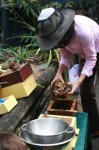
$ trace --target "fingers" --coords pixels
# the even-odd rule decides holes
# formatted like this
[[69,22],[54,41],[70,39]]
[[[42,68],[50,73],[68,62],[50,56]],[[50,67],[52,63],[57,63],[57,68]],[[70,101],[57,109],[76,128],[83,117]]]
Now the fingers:
[[76,90],[72,90],[66,94],[71,95],[72,95],[75,91]]
[[67,94],[71,95],[72,94],[79,88],[80,84],[78,81],[74,81],[76,82],[69,82],[66,84],[71,85],[72,88],[71,91],[70,90]]
[[64,82],[63,78],[62,77],[61,80],[63,84]]
[[51,87],[56,80],[61,80],[62,83],[64,83],[64,81],[62,77],[63,76],[57,76],[52,80],[51,85]]
[[54,79],[51,83],[51,88],[54,82]]

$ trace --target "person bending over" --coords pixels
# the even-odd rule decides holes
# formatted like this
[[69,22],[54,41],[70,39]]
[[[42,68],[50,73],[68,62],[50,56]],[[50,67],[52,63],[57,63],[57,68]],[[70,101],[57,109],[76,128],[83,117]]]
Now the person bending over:
[[99,25],[93,20],[85,16],[81,15],[75,15],[75,11],[71,9],[64,9],[60,11],[59,11],[52,7],[48,8],[46,8],[41,11],[38,17],[38,26],[37,35],[39,47],[43,50],[50,50],[55,48],[59,48],[60,54],[61,56],[59,64],[59,67],[54,79],[53,78],[52,84],[55,80],[60,79],[63,83],[64,81],[62,75],[65,70],[71,68],[71,59],[73,54],[74,54],[78,55],[79,59],[79,78],[77,81],[67,83],[72,86],[72,90],[67,94],[72,94],[80,87],[81,102],[82,102],[83,111],[88,113],[89,117],[89,121],[91,129],[91,133],[95,136],[99,135],[99,116],[97,104],[96,99],[95,87],[94,83],[96,72],[97,71],[99,77]]

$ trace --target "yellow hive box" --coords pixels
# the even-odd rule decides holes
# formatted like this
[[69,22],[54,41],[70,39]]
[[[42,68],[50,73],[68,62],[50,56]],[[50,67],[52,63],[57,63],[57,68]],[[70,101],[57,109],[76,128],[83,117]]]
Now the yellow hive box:
[[31,92],[36,88],[37,84],[34,78],[33,74],[31,75],[23,82],[19,83],[9,86],[5,87],[0,89],[0,97],[2,98],[7,97],[11,95],[14,95],[16,99],[25,97],[30,95]]
[[11,96],[4,98],[4,102],[0,104],[0,115],[3,114],[7,113],[8,112],[14,108],[18,103],[14,96],[15,95],[11,95]]
[[62,150],[74,150],[76,145],[77,139],[78,139],[79,129],[76,129],[75,132],[76,134],[68,144],[61,149]]
[[46,114],[42,114],[38,117],[41,118],[46,118],[50,117],[54,118],[58,118],[62,119],[62,120],[67,122],[69,125],[75,129],[75,132],[76,134],[69,143],[65,146],[62,146],[64,147],[60,150],[70,150],[74,149],[78,138],[77,134],[78,136],[79,134],[79,129],[77,127],[76,121],[76,117],[67,116],[53,115]]

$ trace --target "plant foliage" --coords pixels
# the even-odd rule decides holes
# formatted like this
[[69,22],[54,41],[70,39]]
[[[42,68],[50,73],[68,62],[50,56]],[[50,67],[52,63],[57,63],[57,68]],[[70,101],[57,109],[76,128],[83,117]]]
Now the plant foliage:
[[[10,10],[13,14],[13,18],[11,18],[11,19],[16,21],[20,23],[25,28],[29,30],[29,34],[25,34],[20,36],[22,41],[23,40],[24,40],[26,44],[25,47],[13,48],[6,49],[6,51],[12,53],[21,63],[27,55],[28,54],[27,49],[31,49],[33,51],[34,55],[38,56],[38,57],[43,59],[44,61],[48,63],[48,65],[49,65],[53,58],[57,58],[58,62],[60,57],[59,52],[57,49],[51,50],[46,52],[40,49],[38,46],[36,32],[37,18],[40,12],[43,8],[53,7],[58,9],[62,9],[66,7],[72,7],[73,2],[67,2],[63,4],[58,2],[53,2],[48,0],[48,2],[44,1],[46,2],[41,3],[41,0],[6,0],[5,2],[10,5],[17,5],[22,11],[22,14],[20,15],[16,10],[15,7],[11,7]],[[28,21],[27,23],[26,17],[22,17],[25,15],[22,15],[23,14],[24,14],[31,20],[32,24],[31,25]]]

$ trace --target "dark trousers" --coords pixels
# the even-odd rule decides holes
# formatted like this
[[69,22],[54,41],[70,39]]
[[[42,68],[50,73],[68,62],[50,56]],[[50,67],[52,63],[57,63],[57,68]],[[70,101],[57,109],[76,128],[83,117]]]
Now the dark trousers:
[[[99,130],[99,114],[96,100],[95,85],[94,80],[95,82],[96,71],[99,78],[99,52],[97,55],[97,62],[95,68],[93,70],[93,75],[89,77],[86,77],[82,84],[80,88],[80,92],[81,100],[83,111],[88,113],[89,118],[89,122],[91,130],[91,132],[96,131],[94,130]],[[79,62],[79,74],[81,71],[85,61],[84,59],[80,59]]]

